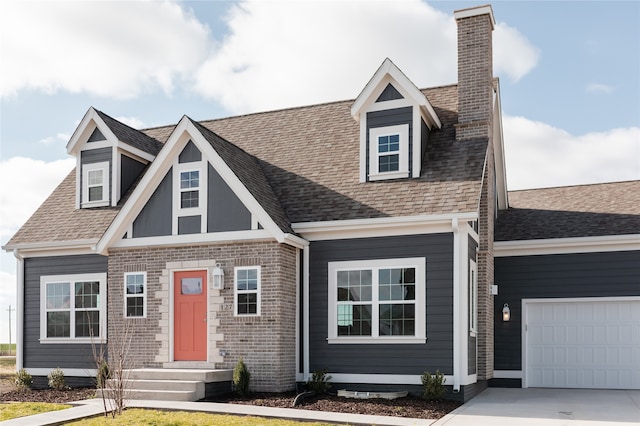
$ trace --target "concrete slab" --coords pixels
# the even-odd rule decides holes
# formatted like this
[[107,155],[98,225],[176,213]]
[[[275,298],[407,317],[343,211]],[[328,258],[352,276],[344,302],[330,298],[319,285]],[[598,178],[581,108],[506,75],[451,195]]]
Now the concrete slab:
[[433,426],[572,426],[615,426],[632,425],[636,426],[640,424],[640,390],[539,389],[535,388],[519,389],[489,388],[467,403],[433,424]]

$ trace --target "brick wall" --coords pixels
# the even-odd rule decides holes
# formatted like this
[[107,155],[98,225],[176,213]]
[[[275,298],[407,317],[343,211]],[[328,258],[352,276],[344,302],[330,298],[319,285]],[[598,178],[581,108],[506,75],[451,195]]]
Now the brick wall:
[[478,14],[457,19],[458,31],[458,120],[456,126],[456,139],[460,141],[474,139],[486,139],[488,143],[483,176],[479,213],[478,287],[478,361],[477,370],[478,380],[486,380],[493,377],[493,326],[494,310],[491,286],[494,282],[493,244],[496,201],[495,186],[495,170],[493,146],[493,108],[494,86],[492,71],[492,36],[493,24],[491,15],[485,11],[477,10]]
[[[230,244],[218,244],[165,248],[131,249],[113,249],[109,254],[108,293],[109,336],[116,338],[125,327],[131,330],[135,344],[130,347],[129,356],[134,367],[162,367],[164,362],[170,362],[170,323],[172,316],[169,310],[169,299],[171,292],[171,274],[174,269],[209,269],[220,262],[225,274],[225,290],[214,290],[208,285],[209,310],[208,351],[207,366],[214,368],[233,368],[239,357],[242,356],[251,373],[251,389],[257,391],[284,391],[294,389],[295,382],[296,249],[276,242],[246,242]],[[257,317],[234,317],[234,266],[261,266],[261,315]],[[147,317],[143,319],[124,319],[124,272],[147,271]],[[227,352],[224,357],[220,351]]]

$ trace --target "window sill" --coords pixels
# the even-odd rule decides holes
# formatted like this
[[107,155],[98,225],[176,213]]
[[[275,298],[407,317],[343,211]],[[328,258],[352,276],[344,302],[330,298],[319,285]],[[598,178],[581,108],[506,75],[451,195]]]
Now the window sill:
[[408,178],[409,176],[409,172],[407,171],[399,171],[397,172],[391,172],[375,174],[370,174],[369,176],[369,180],[372,181],[386,180],[391,179]]
[[327,338],[328,344],[384,344],[388,345],[399,344],[426,344],[427,339],[423,337],[407,337],[403,336],[395,337],[389,336],[391,337],[380,337],[376,338],[368,337],[337,337]]
[[103,344],[107,342],[102,339],[98,338],[94,339],[88,338],[41,338],[39,341],[40,344],[90,344],[94,343],[99,344]]
[[99,201],[97,202],[84,202],[81,207],[84,208],[104,207],[110,206],[108,201]]

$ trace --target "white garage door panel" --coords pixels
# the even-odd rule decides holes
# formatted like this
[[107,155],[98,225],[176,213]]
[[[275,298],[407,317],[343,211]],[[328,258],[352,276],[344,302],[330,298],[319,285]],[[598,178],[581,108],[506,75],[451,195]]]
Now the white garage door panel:
[[592,300],[588,301],[526,301],[525,360],[526,366],[525,379],[527,387],[599,388],[614,389],[640,389],[640,300],[618,300],[612,301]]

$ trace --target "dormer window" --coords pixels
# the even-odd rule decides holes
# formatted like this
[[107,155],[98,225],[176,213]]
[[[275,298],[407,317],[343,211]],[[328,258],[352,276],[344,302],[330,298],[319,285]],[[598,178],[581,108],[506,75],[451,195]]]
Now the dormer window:
[[387,179],[396,178],[404,178],[408,177],[408,143],[409,125],[398,125],[394,126],[375,128],[371,128],[369,132],[370,154],[370,167],[369,180]]
[[83,164],[83,174],[82,178],[83,182],[82,205],[84,207],[94,207],[107,206],[109,203],[109,162],[102,162],[98,163]]

